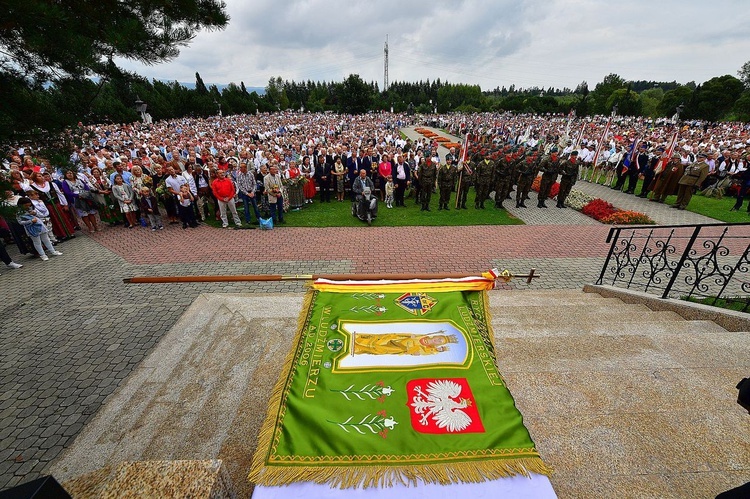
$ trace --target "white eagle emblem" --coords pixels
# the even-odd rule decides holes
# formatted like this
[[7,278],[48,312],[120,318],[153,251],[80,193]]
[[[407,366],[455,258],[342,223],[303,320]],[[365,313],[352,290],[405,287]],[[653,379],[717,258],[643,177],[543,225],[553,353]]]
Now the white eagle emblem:
[[421,386],[417,385],[414,389],[415,394],[412,398],[411,408],[412,406],[416,414],[421,415],[420,422],[423,426],[428,424],[428,418],[432,417],[437,426],[450,432],[460,432],[472,423],[472,418],[462,410],[470,405],[471,401],[465,398],[458,398],[462,390],[462,386],[452,380],[437,380],[427,383],[427,393],[423,392]]

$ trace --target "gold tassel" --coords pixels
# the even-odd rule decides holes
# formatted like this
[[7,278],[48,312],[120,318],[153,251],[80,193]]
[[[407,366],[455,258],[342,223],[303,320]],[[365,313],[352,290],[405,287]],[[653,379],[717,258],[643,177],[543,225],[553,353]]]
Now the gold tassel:
[[253,481],[259,485],[270,486],[282,486],[297,482],[311,482],[319,484],[328,484],[333,488],[347,489],[352,488],[384,488],[400,484],[406,486],[416,486],[421,483],[446,485],[458,483],[476,483],[519,475],[530,477],[530,472],[548,476],[552,475],[552,470],[539,457],[511,459],[401,466],[296,467],[289,466],[266,467],[255,474]]

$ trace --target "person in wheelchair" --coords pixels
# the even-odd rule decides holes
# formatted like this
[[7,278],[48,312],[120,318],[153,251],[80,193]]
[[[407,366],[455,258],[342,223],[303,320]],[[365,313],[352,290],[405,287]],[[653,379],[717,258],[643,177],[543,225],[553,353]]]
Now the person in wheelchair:
[[360,169],[358,177],[353,181],[352,190],[355,194],[355,200],[352,206],[352,214],[362,220],[371,223],[371,220],[377,216],[377,198],[373,195],[374,187],[373,181],[368,177],[366,169]]

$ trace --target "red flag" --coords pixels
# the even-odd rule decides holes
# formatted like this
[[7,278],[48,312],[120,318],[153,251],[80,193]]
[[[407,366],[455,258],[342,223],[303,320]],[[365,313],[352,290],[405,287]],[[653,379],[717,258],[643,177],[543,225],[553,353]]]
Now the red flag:
[[470,137],[468,134],[464,143],[460,154],[459,165],[464,165],[464,169],[466,170],[467,174],[471,175],[473,173],[469,166],[466,162],[468,152]]
[[593,167],[596,168],[597,163],[600,152],[603,144],[606,139],[611,125],[612,118],[611,115],[606,125],[603,133],[598,143],[593,160]]
[[662,155],[659,162],[655,168],[655,174],[658,174],[663,171],[673,155],[679,133],[679,131],[675,131],[670,141],[666,151]]

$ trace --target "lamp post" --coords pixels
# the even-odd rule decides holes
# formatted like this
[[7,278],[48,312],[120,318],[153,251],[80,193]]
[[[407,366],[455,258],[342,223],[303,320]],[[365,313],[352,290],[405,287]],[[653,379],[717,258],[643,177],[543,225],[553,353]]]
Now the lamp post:
[[684,109],[684,102],[676,107],[676,112],[672,119],[676,124],[679,120],[680,115]]
[[150,124],[152,121],[150,115],[148,115],[146,111],[147,109],[147,104],[143,101],[137,96],[134,105],[135,103],[136,111],[140,113],[142,123],[146,124]]

